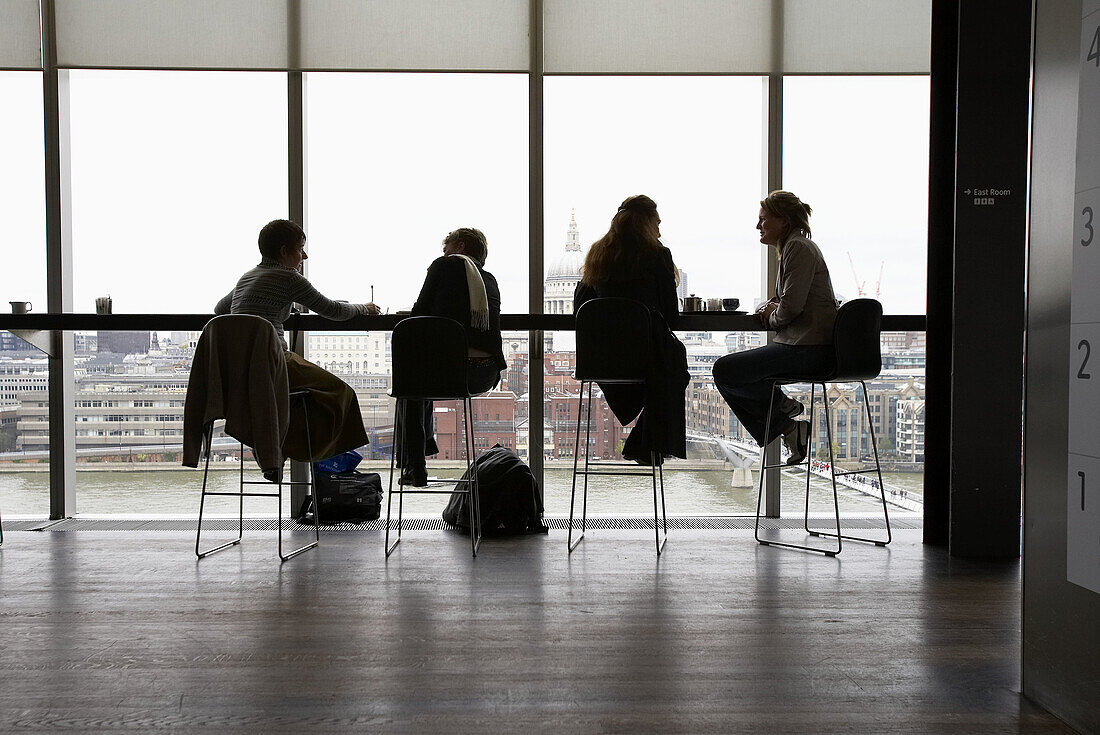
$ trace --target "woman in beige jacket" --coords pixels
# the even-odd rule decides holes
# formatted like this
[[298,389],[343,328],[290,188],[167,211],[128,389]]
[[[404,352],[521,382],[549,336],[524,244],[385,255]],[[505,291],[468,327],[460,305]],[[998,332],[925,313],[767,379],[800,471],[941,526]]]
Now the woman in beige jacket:
[[[755,312],[763,328],[777,332],[773,342],[763,347],[725,356],[716,361],[712,371],[716,386],[741,423],[761,446],[781,435],[790,453],[788,464],[804,461],[810,432],[809,422],[795,419],[804,409],[801,403],[788,397],[770,382],[775,378],[787,374],[807,375],[824,374],[833,368],[832,332],[837,306],[828,270],[818,246],[810,238],[810,207],[789,191],[774,191],[761,201],[757,226],[761,243],[778,248],[780,263],[775,295]],[[769,436],[765,436],[769,404],[772,408]],[[772,402],[772,390],[777,394]]]

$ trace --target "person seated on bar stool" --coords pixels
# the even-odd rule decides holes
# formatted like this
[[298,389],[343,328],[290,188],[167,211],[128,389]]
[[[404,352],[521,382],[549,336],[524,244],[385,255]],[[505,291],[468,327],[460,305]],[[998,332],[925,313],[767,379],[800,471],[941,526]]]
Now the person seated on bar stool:
[[637,422],[625,441],[622,451],[623,458],[645,465],[652,464],[654,450],[660,463],[664,457],[686,457],[686,429],[684,392],[690,380],[684,346],[671,331],[679,314],[676,290],[679,278],[671,253],[660,241],[660,219],[655,202],[646,195],[635,195],[624,200],[613,217],[609,231],[589,248],[574,296],[574,312],[587,300],[603,297],[621,297],[643,302],[651,311],[651,360],[645,386],[627,385],[600,385],[612,413],[624,426],[637,418]]
[[[430,264],[419,295],[411,311],[413,316],[433,316],[449,318],[464,326],[468,343],[467,382],[469,393],[475,395],[487,392],[496,386],[508,364],[504,360],[500,327],[500,291],[495,277],[484,268],[488,250],[485,235],[475,228],[459,228],[447,234],[443,241],[443,255]],[[426,456],[436,454],[439,450],[432,431],[433,401],[407,400],[403,434],[398,444],[398,462],[402,469],[398,484],[419,487],[428,486]]]
[[[297,303],[328,319],[346,320],[356,316],[379,313],[379,308],[373,303],[355,304],[333,301],[322,295],[300,272],[301,263],[307,258],[305,233],[299,225],[289,220],[272,220],[260,230],[258,241],[261,259],[259,264],[241,276],[233,290],[215,305],[215,314],[246,314],[263,317],[273,324],[280,339],[284,336],[283,322],[289,317],[293,303]],[[303,408],[296,402],[291,408],[290,425],[283,443],[283,455],[299,461],[319,461],[369,443],[354,390],[341,379],[287,349],[285,355],[290,392],[307,390],[309,394],[308,419],[308,437],[312,447],[312,457],[309,450]]]
[[[801,403],[785,395],[771,380],[787,374],[806,375],[826,374],[834,365],[833,330],[837,306],[829,272],[820,249],[810,238],[810,206],[788,191],[772,191],[761,203],[756,229],[760,232],[760,242],[778,249],[780,264],[774,297],[757,308],[756,314],[763,328],[776,331],[773,344],[724,356],[716,361],[712,370],[715,385],[738,419],[762,448],[780,435],[790,454],[786,464],[796,464],[805,460],[811,427],[808,421],[794,419],[805,409]],[[768,412],[773,390],[777,391],[771,423],[771,436],[764,435],[768,421]]]

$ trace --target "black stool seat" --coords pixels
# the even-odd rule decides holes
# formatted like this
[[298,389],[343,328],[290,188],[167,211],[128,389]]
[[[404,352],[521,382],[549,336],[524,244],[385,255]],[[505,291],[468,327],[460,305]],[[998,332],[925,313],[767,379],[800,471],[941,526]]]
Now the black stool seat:
[[[429,494],[452,493],[467,493],[469,497],[470,530],[472,553],[476,558],[481,536],[480,507],[474,455],[472,398],[467,385],[467,336],[463,326],[452,319],[430,316],[417,316],[404,319],[395,326],[391,339],[391,352],[393,379],[390,395],[397,400],[387,506],[385,550],[387,558],[401,542],[403,495],[408,493]],[[426,487],[394,486],[397,449],[407,417],[406,400],[462,400],[468,480],[450,481],[431,480]],[[399,501],[396,527],[396,539],[390,544],[392,500],[396,493]],[[445,485],[454,485],[452,490],[435,489]]]
[[[651,314],[648,307],[641,302],[623,298],[599,298],[585,302],[576,312],[576,365],[574,376],[580,383],[569,523],[568,549],[571,553],[585,536],[588,478],[593,475],[648,476],[652,479],[654,500],[654,525],[656,552],[659,557],[667,536],[663,476],[660,453],[650,452],[650,467],[646,469],[634,463],[600,463],[601,469],[591,469],[589,464],[592,393],[592,383],[624,385],[645,385],[650,359]],[[583,476],[582,507],[580,535],[573,541],[573,524],[577,476]],[[584,469],[578,468],[581,449],[580,431],[582,413],[585,417]],[[588,394],[587,414],[583,413],[586,386]],[[660,520],[657,505],[658,482],[660,489]]]

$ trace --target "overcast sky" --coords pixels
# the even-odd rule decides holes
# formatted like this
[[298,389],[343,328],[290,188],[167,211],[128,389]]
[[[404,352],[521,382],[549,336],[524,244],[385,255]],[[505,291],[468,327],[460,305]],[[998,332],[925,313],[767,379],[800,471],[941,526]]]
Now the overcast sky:
[[[258,260],[255,233],[267,220],[287,216],[285,76],[277,73],[73,72],[72,77],[74,312],[91,312],[96,296],[110,294],[119,312],[205,312]],[[488,267],[501,282],[504,312],[527,312],[528,222],[527,79],[523,75],[315,74],[308,77],[308,221],[310,278],[327,296],[361,302],[370,298],[392,311],[410,306],[446,232],[458,226],[480,227],[490,240]],[[763,185],[762,80],[742,77],[550,77],[545,80],[545,260],[548,267],[562,252],[571,211],[575,211],[584,246],[603,235],[621,199],[642,192],[658,201],[664,240],[687,275],[690,291],[705,297],[738,296],[747,304],[759,295],[761,250],[754,227]],[[868,295],[874,295],[881,268],[881,298],[887,313],[924,313],[928,99],[927,77],[812,78],[786,79],[784,184],[813,206],[813,236],[825,253],[838,295],[857,296],[849,255]],[[7,300],[28,299],[45,311],[45,276],[40,73],[0,73],[0,98],[7,113],[0,120],[0,194],[9,258],[0,278]]]

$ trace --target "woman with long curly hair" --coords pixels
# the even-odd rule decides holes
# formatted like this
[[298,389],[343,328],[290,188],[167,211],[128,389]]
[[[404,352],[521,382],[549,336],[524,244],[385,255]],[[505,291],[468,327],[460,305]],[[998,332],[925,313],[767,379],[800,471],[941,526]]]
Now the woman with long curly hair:
[[679,315],[677,296],[678,274],[669,249],[660,242],[660,220],[655,202],[647,195],[635,195],[623,201],[613,218],[608,232],[591,246],[586,256],[574,298],[575,311],[587,300],[599,297],[621,297],[643,302],[651,311],[651,344],[653,352],[645,386],[600,385],[613,413],[625,425],[638,418],[621,452],[625,458],[644,464],[652,463],[652,452],[657,452],[658,458],[686,456],[684,391],[689,381],[685,348],[671,331]]

